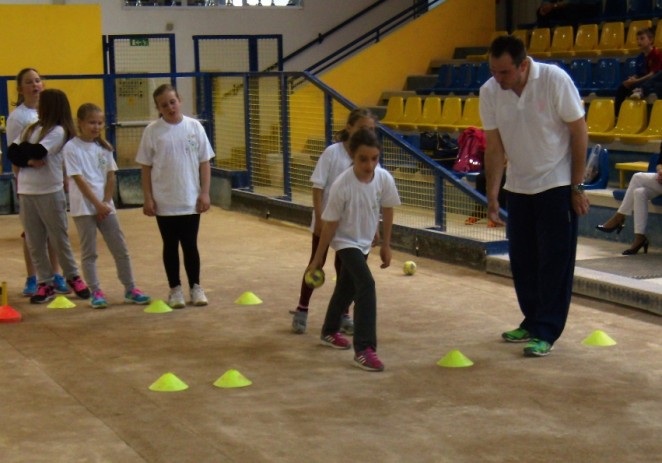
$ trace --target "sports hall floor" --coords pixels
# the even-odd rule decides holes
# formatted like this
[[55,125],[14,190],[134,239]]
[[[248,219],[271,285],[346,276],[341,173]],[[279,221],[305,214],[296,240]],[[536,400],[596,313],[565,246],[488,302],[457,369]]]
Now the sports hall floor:
[[[500,342],[500,331],[515,327],[520,320],[511,279],[417,257],[418,271],[412,278],[402,275],[402,264],[413,256],[395,251],[391,268],[380,271],[376,254],[369,258],[378,286],[379,353],[387,368],[383,373],[368,373],[352,366],[352,353],[320,347],[317,336],[333,284],[330,280],[314,294],[307,335],[290,334],[290,311],[297,301],[299,279],[308,259],[310,236],[305,228],[215,208],[202,219],[200,239],[204,282],[211,305],[154,315],[143,312],[144,307],[124,305],[110,255],[100,244],[100,278],[112,304],[107,310],[95,311],[78,299],[74,309],[53,309],[31,305],[18,296],[24,277],[17,215],[0,217],[1,279],[9,282],[9,304],[23,315],[22,322],[0,324],[0,463],[37,462],[306,462],[339,461],[388,462],[662,462],[662,316],[575,296],[565,333],[549,358],[522,358],[520,346]],[[157,226],[137,209],[119,211],[139,285],[157,299],[167,296]],[[182,392],[153,392],[147,388],[162,375],[171,371],[190,386]],[[211,384],[230,369],[237,369],[254,383],[247,388],[220,389]],[[441,368],[435,362],[456,348],[475,363],[470,368]],[[599,328],[619,343],[611,347],[587,347],[580,341]],[[247,290],[264,300],[260,305],[238,305],[233,302]],[[72,225],[71,236],[77,252],[77,236]]]

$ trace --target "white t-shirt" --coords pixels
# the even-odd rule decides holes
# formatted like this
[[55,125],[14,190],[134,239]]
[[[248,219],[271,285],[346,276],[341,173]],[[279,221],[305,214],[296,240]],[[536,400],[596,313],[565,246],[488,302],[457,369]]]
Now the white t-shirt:
[[151,175],[153,196],[156,204],[157,215],[166,216],[196,214],[196,202],[200,192],[200,164],[209,160],[215,156],[203,127],[197,120],[184,116],[181,122],[174,124],[169,124],[161,118],[151,123],[145,128],[137,155],[136,161],[140,164],[152,167]]
[[[93,193],[99,200],[103,200],[107,179],[108,172],[116,171],[117,167],[112,152],[93,142],[86,142],[77,137],[68,142],[63,149],[64,161],[68,178],[79,174],[86,181]],[[74,180],[70,178],[69,185],[70,212],[72,216],[96,215],[97,211],[95,206],[85,197]],[[115,208],[112,199],[109,204],[114,214]]]
[[480,89],[480,115],[484,130],[498,129],[500,134],[508,161],[505,189],[515,193],[534,194],[571,183],[571,139],[569,130],[566,124],[577,120],[584,116],[584,109],[578,92],[569,75],[558,66],[535,62],[531,58],[527,58],[530,62],[529,76],[522,93],[519,97],[511,90],[502,90],[494,78],[490,78]]
[[60,126],[54,127],[42,140],[38,141],[39,135],[41,130],[41,126],[36,126],[28,142],[42,145],[49,152],[44,159],[47,165],[40,167],[21,167],[18,172],[17,182],[19,194],[30,195],[48,194],[56,192],[62,189],[64,184],[63,173],[63,160],[62,149],[64,142],[64,129]]
[[358,180],[353,169],[346,169],[333,184],[330,189],[328,203],[322,215],[323,220],[332,222],[339,221],[338,227],[330,245],[335,251],[352,247],[360,249],[364,255],[369,253],[379,222],[381,207],[394,207],[400,205],[400,200],[393,177],[384,169],[378,166],[374,172],[374,177],[368,184]]
[[[327,147],[322,153],[310,178],[314,188],[322,190],[322,212],[328,203],[329,188],[339,175],[352,165],[352,160],[350,156],[347,152],[342,142],[338,142]],[[314,232],[315,222],[315,215],[313,211],[311,226],[310,229]]]
[[21,104],[12,111],[7,120],[6,127],[7,143],[11,144],[17,141],[27,126],[37,121],[38,119],[38,113],[37,109],[32,109],[27,107],[23,104]]

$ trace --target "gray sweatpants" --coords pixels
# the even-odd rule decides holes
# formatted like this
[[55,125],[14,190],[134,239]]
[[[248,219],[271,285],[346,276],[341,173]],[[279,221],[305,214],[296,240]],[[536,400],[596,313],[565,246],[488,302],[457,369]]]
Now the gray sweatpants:
[[116,214],[111,214],[101,221],[97,221],[97,216],[79,216],[73,218],[79,234],[81,249],[81,264],[85,280],[91,291],[100,290],[96,266],[97,256],[97,228],[100,232],[115,261],[118,278],[125,288],[125,292],[134,289],[134,281],[132,271],[131,261],[126,243]]
[[60,190],[54,193],[37,195],[29,195],[23,194],[19,195],[20,209],[20,216],[26,235],[26,240],[31,259],[35,267],[38,283],[51,283],[53,275],[53,271],[47,249],[47,239],[51,242],[56,252],[65,277],[69,280],[79,275],[78,270],[72,250],[68,235],[68,222],[64,190]]

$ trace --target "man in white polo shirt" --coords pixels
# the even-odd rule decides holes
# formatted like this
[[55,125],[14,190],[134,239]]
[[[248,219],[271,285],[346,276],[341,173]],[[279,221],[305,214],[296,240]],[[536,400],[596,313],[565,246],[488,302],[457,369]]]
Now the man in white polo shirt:
[[487,143],[485,157],[487,181],[488,218],[500,225],[498,194],[504,163],[507,158],[507,174],[504,188],[508,191],[508,220],[509,254],[515,289],[524,319],[518,328],[501,334],[505,341],[527,343],[523,351],[525,356],[546,356],[564,329],[572,293],[577,237],[577,217],[588,213],[589,203],[582,186],[587,150],[587,131],[581,99],[570,77],[560,67],[536,62],[526,55],[526,49],[521,40],[511,36],[500,36],[492,42],[489,52],[489,63],[492,76],[480,89],[480,112]]

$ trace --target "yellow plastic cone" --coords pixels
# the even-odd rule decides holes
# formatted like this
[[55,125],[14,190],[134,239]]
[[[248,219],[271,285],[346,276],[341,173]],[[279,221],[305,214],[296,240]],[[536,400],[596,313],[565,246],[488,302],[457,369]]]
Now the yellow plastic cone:
[[189,386],[180,379],[174,374],[169,372],[163,375],[149,387],[150,390],[158,392],[175,392],[184,390],[188,389]]
[[616,345],[618,343],[608,335],[602,330],[595,330],[594,332],[582,341],[582,344],[589,346],[599,346],[603,347]]
[[437,363],[438,366],[445,367],[468,367],[473,365],[474,363],[468,358],[458,350],[452,350],[441,359]]
[[253,293],[249,291],[250,292],[244,292],[235,302],[236,304],[243,305],[254,305],[261,304],[263,301],[257,296]]
[[166,304],[163,300],[155,300],[144,309],[144,313],[166,313],[174,310]]
[[67,297],[63,296],[58,296],[46,307],[52,309],[65,309],[72,308],[76,307],[76,304],[70,301]]
[[249,386],[253,383],[236,369],[232,369],[227,371],[212,384],[215,386],[221,388],[239,388]]

